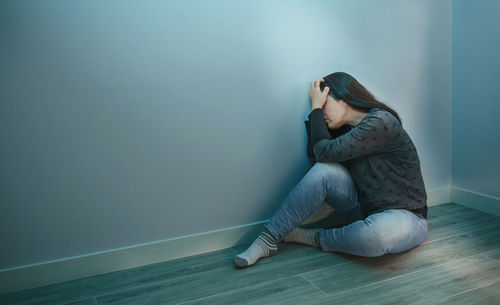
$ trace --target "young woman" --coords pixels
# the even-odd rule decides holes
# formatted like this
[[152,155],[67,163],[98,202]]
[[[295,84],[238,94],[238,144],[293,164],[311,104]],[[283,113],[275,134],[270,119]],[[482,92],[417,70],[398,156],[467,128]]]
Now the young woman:
[[[319,248],[323,251],[333,251],[368,257],[375,257],[390,253],[400,253],[413,248],[422,243],[427,233],[427,198],[416,148],[403,127],[399,115],[391,108],[379,101],[352,76],[343,72],[337,72],[312,82],[309,95],[313,109],[305,122],[308,139],[308,156],[313,166],[292,190],[257,238],[247,250],[235,256],[234,267],[241,268],[253,265],[259,258],[277,255],[279,241],[296,242]],[[320,207],[324,200],[346,221],[342,226],[328,229],[323,228],[303,229],[297,226]]]

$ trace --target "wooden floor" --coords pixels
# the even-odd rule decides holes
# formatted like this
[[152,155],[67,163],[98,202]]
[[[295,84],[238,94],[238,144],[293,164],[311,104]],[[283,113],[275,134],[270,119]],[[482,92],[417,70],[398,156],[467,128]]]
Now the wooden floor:
[[0,295],[0,304],[139,304],[368,304],[500,304],[500,217],[495,216],[452,203],[428,207],[428,235],[421,245],[404,253],[390,254],[375,258],[367,258],[332,252],[323,252],[319,249],[291,243],[280,243],[278,255],[261,259],[253,266],[243,269],[234,268],[232,262],[235,255],[245,250],[249,245],[241,246],[141,267],[8,294]]

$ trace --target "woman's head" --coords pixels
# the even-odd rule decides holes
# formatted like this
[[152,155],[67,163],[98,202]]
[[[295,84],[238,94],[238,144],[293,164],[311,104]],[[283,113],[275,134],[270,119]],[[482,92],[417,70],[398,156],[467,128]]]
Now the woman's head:
[[373,108],[381,108],[391,112],[402,124],[402,121],[396,111],[378,100],[363,86],[353,77],[347,73],[343,72],[336,72],[322,78],[326,81],[320,83],[320,88],[323,92],[325,86],[330,88],[326,103],[323,108],[325,115],[326,122],[330,129],[335,129],[340,127],[347,122],[346,117],[353,118],[358,118],[369,112]]

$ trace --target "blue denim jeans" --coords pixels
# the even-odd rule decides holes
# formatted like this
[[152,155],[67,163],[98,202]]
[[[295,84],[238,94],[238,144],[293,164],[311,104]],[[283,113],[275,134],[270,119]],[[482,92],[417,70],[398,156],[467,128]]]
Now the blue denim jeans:
[[366,216],[363,211],[358,201],[357,192],[349,171],[339,163],[327,163],[317,162],[290,192],[285,200],[269,221],[264,226],[276,237],[279,242],[305,219],[318,209],[324,201],[336,210],[333,214],[339,213],[344,222],[340,226],[323,230],[320,235],[320,245],[322,251],[334,251],[368,257],[375,257],[390,253],[400,253],[418,246],[425,238],[428,228],[426,219],[422,216],[404,209],[389,209]]

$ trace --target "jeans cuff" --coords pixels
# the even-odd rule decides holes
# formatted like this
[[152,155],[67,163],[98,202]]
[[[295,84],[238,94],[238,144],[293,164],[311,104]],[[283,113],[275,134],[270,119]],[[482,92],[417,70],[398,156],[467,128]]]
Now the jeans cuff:
[[323,251],[327,251],[327,250],[323,248],[322,243],[323,245],[322,239],[323,241],[323,233],[326,231],[324,230],[320,231],[319,241],[320,247],[320,249]]
[[279,235],[269,223],[267,223],[263,226],[266,228],[271,232],[276,239],[277,239],[278,243],[282,240],[282,237],[280,236]]

